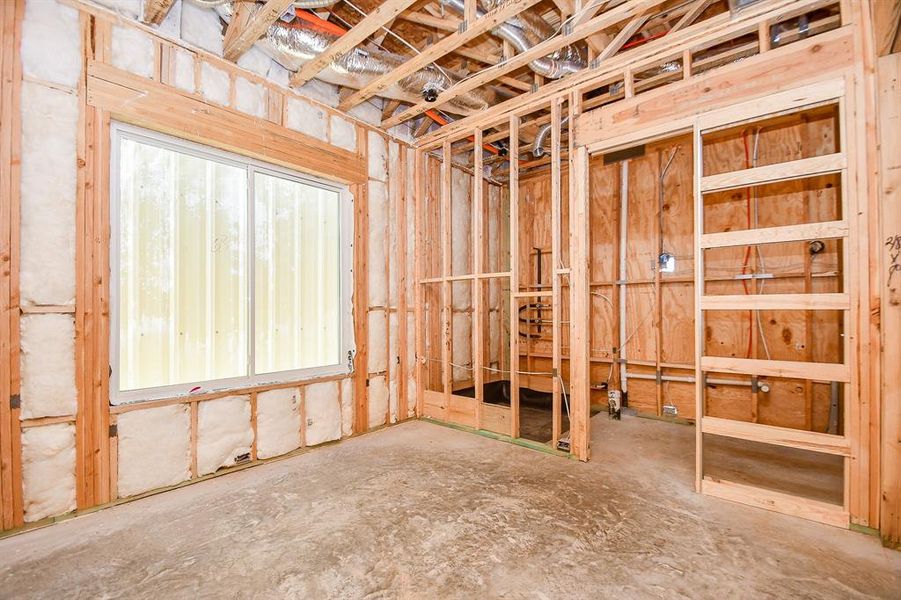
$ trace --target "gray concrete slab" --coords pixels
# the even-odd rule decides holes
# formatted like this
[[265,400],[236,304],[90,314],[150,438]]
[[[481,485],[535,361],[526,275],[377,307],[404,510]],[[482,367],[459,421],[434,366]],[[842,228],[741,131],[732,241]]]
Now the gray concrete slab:
[[693,492],[693,428],[634,418],[614,423],[602,415],[594,418],[593,463],[583,464],[425,422],[411,422],[314,451],[113,508],[0,541],[0,597],[7,598],[595,598],[901,598],[901,552],[884,549],[876,538],[701,496]]

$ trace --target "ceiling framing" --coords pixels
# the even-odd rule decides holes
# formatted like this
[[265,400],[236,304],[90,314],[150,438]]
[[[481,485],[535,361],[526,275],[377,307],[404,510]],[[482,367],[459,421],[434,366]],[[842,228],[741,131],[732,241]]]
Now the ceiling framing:
[[[465,0],[465,14],[455,15],[437,0],[339,0],[333,5],[312,11],[316,17],[346,31],[323,52],[303,65],[291,78],[291,86],[300,86],[315,78],[335,60],[355,48],[384,50],[405,58],[386,73],[342,90],[339,108],[345,111],[383,94],[398,81],[431,64],[459,76],[460,80],[440,92],[434,101],[388,98],[381,104],[384,128],[410,122],[417,136],[433,133],[458,116],[472,114],[452,104],[463,95],[486,89],[498,103],[532,94],[555,80],[542,77],[528,67],[532,61],[569,47],[576,48],[592,68],[630,47],[684,28],[696,21],[728,10],[726,0],[507,0],[475,19],[476,0]],[[225,32],[224,57],[236,62],[280,17],[294,8],[293,0],[235,0],[234,14]],[[517,54],[510,44],[491,34],[495,26],[527,10],[540,17],[558,33]],[[175,0],[144,0],[144,22],[160,24]],[[498,139],[501,129],[485,131],[487,142]],[[537,114],[537,122],[547,122],[550,114]]]

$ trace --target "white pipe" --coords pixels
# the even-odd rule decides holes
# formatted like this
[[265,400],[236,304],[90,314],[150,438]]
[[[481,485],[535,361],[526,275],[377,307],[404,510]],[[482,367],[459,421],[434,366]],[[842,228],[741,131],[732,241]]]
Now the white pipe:
[[[746,381],[739,380],[725,379],[707,378],[705,382],[709,385],[727,385],[745,387],[752,387],[752,383],[750,380]],[[663,375],[659,378],[664,381],[691,383],[695,383],[696,380],[694,376],[685,376]],[[627,378],[657,381],[657,376],[653,374],[638,373],[629,374]]]

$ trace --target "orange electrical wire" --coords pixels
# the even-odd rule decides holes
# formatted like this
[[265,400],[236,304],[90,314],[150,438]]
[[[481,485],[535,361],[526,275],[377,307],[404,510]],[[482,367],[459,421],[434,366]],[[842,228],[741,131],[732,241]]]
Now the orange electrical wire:
[[326,20],[322,19],[316,15],[306,10],[300,9],[295,9],[295,17],[304,23],[290,23],[284,24],[290,27],[311,29],[331,35],[343,36],[347,30],[338,25]]
[[[435,122],[442,126],[447,124],[448,120],[434,110],[433,109],[429,109],[424,113]],[[499,154],[499,150],[491,144],[483,144],[483,148],[488,151],[495,155]],[[474,141],[474,137],[470,136],[468,139],[471,141]]]
[[[750,153],[747,136],[748,132],[747,127],[742,131],[742,135],[745,157],[745,169],[751,168],[750,159]],[[749,310],[749,336],[746,357],[750,359],[753,347],[753,311]],[[747,228],[751,230],[751,188],[746,186],[746,206]],[[751,251],[751,245],[746,247],[742,269],[742,275],[746,274],[748,268]],[[747,280],[743,278],[742,283],[746,295],[750,294]]]

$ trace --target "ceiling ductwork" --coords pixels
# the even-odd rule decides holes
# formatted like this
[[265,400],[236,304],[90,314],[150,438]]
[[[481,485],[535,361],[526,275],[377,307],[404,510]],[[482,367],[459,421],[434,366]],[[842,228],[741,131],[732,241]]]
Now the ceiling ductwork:
[[[507,41],[520,53],[524,53],[539,43],[554,36],[556,32],[542,17],[529,8],[492,29],[491,34]],[[574,46],[567,46],[547,56],[535,59],[529,63],[529,67],[537,74],[550,79],[558,79],[564,76],[584,69],[586,64],[579,51]],[[461,15],[465,14],[465,0],[440,0],[442,5]],[[489,10],[501,4],[501,0],[483,0],[482,4]],[[478,6],[476,13],[478,18],[484,17],[487,11]]]

